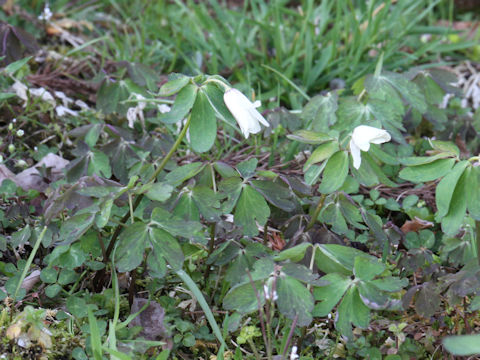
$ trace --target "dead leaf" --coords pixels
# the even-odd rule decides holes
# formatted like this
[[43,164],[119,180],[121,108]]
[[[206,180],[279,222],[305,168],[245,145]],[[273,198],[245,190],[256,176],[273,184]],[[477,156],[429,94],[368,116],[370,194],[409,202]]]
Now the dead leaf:
[[0,164],[0,186],[4,179],[9,179],[13,181],[14,181],[15,174],[10,171],[5,165]]
[[[138,336],[143,337],[148,340],[154,340],[163,339],[168,337],[168,333],[164,325],[164,321],[165,311],[161,305],[154,301],[150,301],[150,302],[146,309],[139,314],[135,319],[130,322],[129,326],[141,326],[143,329]],[[131,314],[138,313],[144,305],[148,303],[148,299],[138,298],[134,298],[131,310]]]
[[[55,182],[63,176],[63,169],[68,165],[69,161],[64,159],[61,157],[52,153],[49,153],[44,157],[35,165],[23,171],[15,176],[14,180],[16,184],[25,190],[34,189],[42,192],[49,186],[49,182]],[[44,167],[48,170],[48,183],[39,170]]]
[[401,229],[404,234],[408,233],[409,232],[417,232],[420,230],[430,228],[434,226],[433,222],[427,221],[416,217],[412,220],[408,220],[402,225]]

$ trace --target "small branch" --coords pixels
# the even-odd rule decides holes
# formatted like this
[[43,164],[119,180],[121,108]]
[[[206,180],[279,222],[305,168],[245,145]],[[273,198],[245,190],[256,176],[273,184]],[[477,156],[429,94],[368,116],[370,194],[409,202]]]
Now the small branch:
[[285,359],[287,354],[288,349],[290,345],[293,335],[298,319],[298,313],[293,320],[292,323],[291,328],[288,335],[286,344],[282,354],[283,354],[283,359]]
[[307,223],[306,231],[310,230],[314,225],[323,206],[325,201],[326,195],[327,194],[322,194],[312,216],[308,224]]

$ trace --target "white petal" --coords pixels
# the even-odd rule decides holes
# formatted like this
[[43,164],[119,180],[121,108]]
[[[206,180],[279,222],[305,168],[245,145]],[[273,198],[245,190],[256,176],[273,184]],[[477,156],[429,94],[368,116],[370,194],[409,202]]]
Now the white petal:
[[56,105],[56,102],[54,98],[49,91],[48,92],[45,88],[41,87],[42,88],[33,88],[29,89],[29,91],[32,96],[41,98],[41,100],[51,103],[52,105]]
[[28,101],[27,92],[28,89],[27,86],[22,83],[18,81],[14,81],[16,82],[12,85],[12,88],[15,92],[18,97],[25,101]]
[[165,104],[161,104],[157,106],[158,109],[160,113],[168,113],[171,109],[171,107],[169,105]]
[[370,143],[379,144],[390,141],[391,137],[389,133],[385,130],[369,126],[364,125],[360,125],[353,130],[352,136],[352,140],[358,148],[364,151],[368,151],[370,147]]
[[270,125],[257,110],[252,102],[244,95],[236,89],[231,88],[224,93],[224,100],[225,104],[236,120],[245,138],[248,138],[250,133],[257,133],[261,131],[261,128],[259,122],[266,126]]
[[62,105],[60,105],[55,108],[57,115],[57,116],[61,117],[67,114],[71,115],[75,117],[78,116],[78,112],[70,109]]
[[137,118],[137,109],[135,108],[129,108],[126,115],[128,122],[128,127],[133,128],[134,126],[134,124]]
[[352,138],[349,145],[350,146],[350,150],[353,160],[353,165],[355,169],[359,169],[359,168],[361,164],[361,153],[360,148],[358,148],[353,140],[353,136]]

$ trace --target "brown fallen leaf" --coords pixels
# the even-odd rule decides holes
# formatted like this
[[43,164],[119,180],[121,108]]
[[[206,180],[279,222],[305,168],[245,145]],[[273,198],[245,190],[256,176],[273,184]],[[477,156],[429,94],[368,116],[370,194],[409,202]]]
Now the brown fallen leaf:
[[61,157],[52,153],[50,153],[45,156],[35,165],[23,171],[15,176],[14,180],[16,184],[25,190],[34,189],[43,192],[49,185],[42,176],[38,169],[44,167],[50,170],[49,181],[53,182],[59,179],[63,176],[63,169],[68,165],[69,161],[64,159]]
[[417,232],[420,230],[430,228],[434,226],[433,222],[427,221],[416,217],[412,220],[408,220],[402,225],[401,229],[404,234],[408,233],[409,232]]

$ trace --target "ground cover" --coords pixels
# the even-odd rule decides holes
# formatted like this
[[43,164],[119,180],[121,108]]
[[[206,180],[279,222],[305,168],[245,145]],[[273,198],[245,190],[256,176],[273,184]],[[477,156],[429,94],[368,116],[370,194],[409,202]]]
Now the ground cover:
[[53,1],[49,3],[6,0],[0,11],[1,56],[0,97],[0,355],[14,359],[313,359],[336,358],[434,359],[479,355],[480,263],[479,108],[480,102],[476,9],[454,1],[216,1]]

